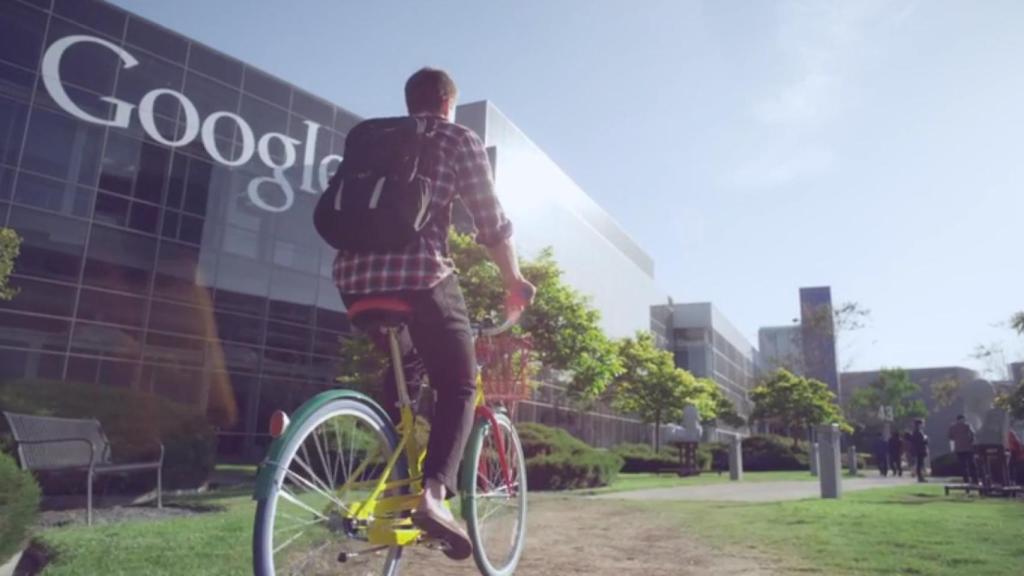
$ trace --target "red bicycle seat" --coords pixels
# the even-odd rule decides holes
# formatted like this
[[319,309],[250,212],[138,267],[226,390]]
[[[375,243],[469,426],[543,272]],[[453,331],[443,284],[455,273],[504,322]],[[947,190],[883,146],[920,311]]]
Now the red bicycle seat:
[[353,324],[364,330],[377,326],[396,326],[408,323],[412,316],[413,309],[409,303],[401,299],[393,297],[368,297],[359,300],[348,309],[349,316]]

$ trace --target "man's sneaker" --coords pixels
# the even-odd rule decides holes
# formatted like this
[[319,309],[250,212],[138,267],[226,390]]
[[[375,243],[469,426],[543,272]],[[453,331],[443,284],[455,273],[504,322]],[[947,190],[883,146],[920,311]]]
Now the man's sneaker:
[[465,531],[457,521],[452,518],[447,518],[428,508],[414,510],[412,517],[413,523],[430,537],[445,542],[448,546],[443,550],[445,555],[454,560],[464,560],[470,557],[472,553],[472,544]]

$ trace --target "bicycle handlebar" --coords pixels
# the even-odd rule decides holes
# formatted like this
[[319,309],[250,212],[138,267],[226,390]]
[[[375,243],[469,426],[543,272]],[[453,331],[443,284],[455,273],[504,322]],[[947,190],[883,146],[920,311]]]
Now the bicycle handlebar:
[[526,308],[532,299],[534,294],[532,290],[521,295],[521,307],[518,313],[508,316],[501,325],[494,327],[486,328],[480,327],[477,331],[478,335],[485,337],[491,337],[499,335],[507,331],[517,324]]
[[493,337],[501,334],[507,331],[517,324],[521,314],[515,316],[506,318],[506,320],[499,326],[488,328],[479,328],[477,333],[481,336],[486,337]]

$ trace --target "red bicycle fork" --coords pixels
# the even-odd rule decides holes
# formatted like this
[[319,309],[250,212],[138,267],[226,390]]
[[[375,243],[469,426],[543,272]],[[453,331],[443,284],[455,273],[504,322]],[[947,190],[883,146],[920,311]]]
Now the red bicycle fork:
[[[489,422],[494,434],[503,479],[511,495],[513,490],[510,468],[506,455],[504,437],[494,412],[489,406],[481,405],[476,407],[476,417],[485,419]],[[486,467],[486,462],[481,460],[481,466]],[[484,471],[486,479],[486,468]]]

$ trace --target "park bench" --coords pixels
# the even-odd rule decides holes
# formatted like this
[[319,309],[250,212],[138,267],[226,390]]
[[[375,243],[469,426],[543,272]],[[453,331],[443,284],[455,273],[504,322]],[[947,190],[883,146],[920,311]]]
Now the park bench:
[[145,462],[117,463],[113,461],[110,444],[98,420],[47,417],[4,412],[17,448],[18,458],[23,469],[35,471],[85,471],[87,481],[87,524],[92,525],[92,499],[94,478],[103,475],[155,470],[157,474],[157,506],[162,509],[162,467],[164,455],[163,443],[154,443],[154,450],[159,444],[159,459]]

